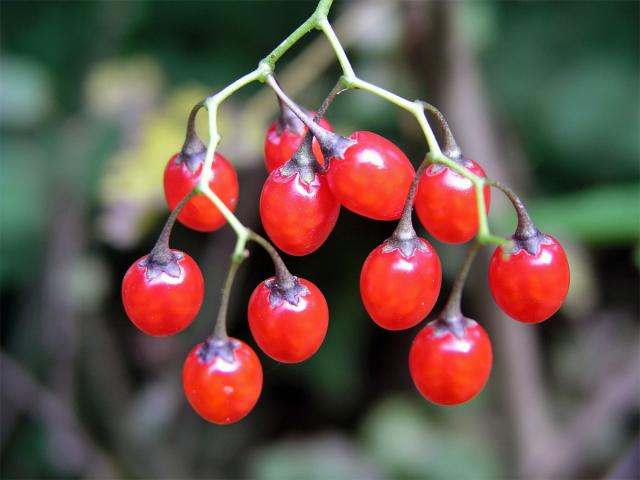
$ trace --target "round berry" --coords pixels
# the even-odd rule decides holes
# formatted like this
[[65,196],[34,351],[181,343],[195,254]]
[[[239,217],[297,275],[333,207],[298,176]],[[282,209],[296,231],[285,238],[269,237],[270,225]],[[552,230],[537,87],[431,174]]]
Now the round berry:
[[196,263],[188,254],[175,250],[170,250],[173,257],[167,264],[161,265],[149,259],[149,255],[140,258],[127,270],[122,283],[122,299],[125,310],[131,321],[141,330],[150,335],[161,336],[174,334],[184,329],[193,321],[201,306],[204,294],[204,281],[200,270]]
[[332,158],[327,175],[330,187],[337,200],[348,209],[363,216],[379,220],[392,220],[400,218],[415,172],[407,156],[392,142],[372,132],[361,131],[353,134],[348,138],[354,143],[347,147],[341,158]]
[[[473,182],[448,167],[441,164],[431,164],[420,177],[415,202],[416,212],[422,224],[431,235],[442,242],[453,243],[461,243],[469,241],[478,233],[478,218],[475,188]],[[485,177],[485,172],[475,161],[461,157],[461,164],[477,176]],[[490,202],[490,188],[486,186],[483,190],[486,210],[488,214]]]
[[[202,173],[204,155],[200,156],[201,161],[182,161],[182,154],[177,154],[169,160],[164,173],[164,192],[169,209],[173,210],[192,190],[197,184]],[[178,220],[186,226],[195,230],[205,232],[217,230],[223,226],[226,221],[223,215],[211,202],[206,196],[199,194],[191,198],[184,206],[178,216]],[[237,175],[232,165],[221,155],[216,153],[211,169],[212,173],[209,186],[230,210],[234,211],[237,205],[239,190]]]
[[306,255],[318,249],[326,240],[335,226],[340,210],[340,205],[329,189],[325,175],[314,174],[310,182],[304,181],[300,173],[296,172],[290,175],[285,175],[282,167],[271,172],[263,187],[260,199],[260,214],[263,227],[270,238],[278,248],[291,255]]
[[[278,121],[274,121],[271,125],[267,132],[264,146],[265,164],[266,168],[269,173],[281,166],[289,160],[297,150],[307,132],[308,128],[300,122],[300,128],[296,130],[280,126]],[[324,165],[324,157],[317,141],[314,137],[312,145],[313,151],[316,158],[321,165]],[[332,125],[323,117],[318,124],[328,131],[333,131]],[[315,116],[315,112],[310,112],[310,116]]]
[[391,330],[399,330],[413,327],[428,315],[437,300],[441,285],[441,265],[437,253],[427,241],[416,237],[414,248],[404,251],[396,245],[393,239],[388,240],[371,252],[364,263],[360,278],[360,290],[363,303],[368,313],[375,323],[384,328]]
[[484,329],[474,321],[469,319],[461,319],[464,323],[458,336],[441,320],[430,322],[418,333],[412,344],[409,357],[410,372],[416,387],[425,398],[437,404],[446,405],[454,405],[463,403],[473,398],[482,390],[489,376],[492,365],[492,349],[490,341]]
[[205,419],[215,424],[228,424],[236,422],[245,417],[254,407],[261,393],[263,378],[262,367],[256,354],[249,346],[237,339],[231,338],[225,341],[208,340],[194,347],[185,361],[182,374],[184,392],[188,401],[194,410]]
[[496,249],[491,259],[489,269],[489,283],[491,292],[496,302],[505,313],[514,319],[526,323],[537,323],[546,320],[559,309],[567,294],[570,282],[570,270],[566,255],[558,240],[548,235],[542,235],[536,251],[532,253],[516,243],[515,249],[507,254],[501,246]]
[[304,279],[297,279],[293,285],[283,289],[277,283],[275,278],[268,279],[257,286],[250,297],[248,308],[249,327],[256,342],[265,354],[280,362],[287,363],[296,363],[306,360],[318,350],[324,340],[328,326],[328,307],[322,292],[312,283]]

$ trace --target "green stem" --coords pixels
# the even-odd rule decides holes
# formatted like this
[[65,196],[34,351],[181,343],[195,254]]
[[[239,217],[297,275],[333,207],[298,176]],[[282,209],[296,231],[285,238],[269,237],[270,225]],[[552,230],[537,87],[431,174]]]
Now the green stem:
[[242,245],[243,256],[232,255],[230,264],[222,292],[221,301],[213,331],[211,337],[217,340],[225,341],[228,339],[227,328],[227,314],[231,290],[236,273],[239,267],[246,257],[247,255]]
[[458,321],[461,317],[461,304],[462,292],[470,269],[477,252],[480,246],[480,242],[474,242],[469,249],[466,255],[466,257],[457,275],[451,290],[449,297],[440,317],[443,321]]
[[239,219],[235,216],[218,196],[212,191],[208,185],[203,186],[205,187],[199,189],[199,193],[201,193],[208,197],[212,202],[220,211],[237,235],[238,239],[233,255],[235,257],[241,257],[244,253],[244,246],[249,236],[249,229],[242,224]]
[[356,79],[356,75],[344,50],[332,27],[326,17],[320,19],[318,22],[318,27],[325,35],[332,47],[343,72],[344,77],[349,80],[352,79]]

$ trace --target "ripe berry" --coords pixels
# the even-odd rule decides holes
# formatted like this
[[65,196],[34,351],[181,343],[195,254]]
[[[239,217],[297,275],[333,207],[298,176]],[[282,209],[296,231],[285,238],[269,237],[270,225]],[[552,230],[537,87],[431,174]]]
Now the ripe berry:
[[398,147],[386,139],[374,133],[363,131],[352,134],[349,138],[352,142],[344,151],[341,157],[333,157],[327,175],[330,187],[337,200],[348,209],[363,216],[379,220],[397,220],[401,215],[415,172],[409,160]]
[[263,226],[270,239],[282,250],[291,255],[306,255],[318,249],[328,237],[336,224],[341,206],[330,191],[325,175],[312,172],[306,182],[303,173],[297,172],[287,173],[283,166],[271,172],[264,185],[260,199],[260,214]]
[[[308,129],[302,122],[294,116],[289,116],[286,123],[281,121],[280,119],[273,122],[267,132],[264,145],[265,163],[266,168],[269,173],[286,163],[293,155],[300,145]],[[318,142],[314,138],[313,143],[313,151],[317,160],[324,166],[324,157],[320,149]],[[323,117],[318,124],[327,130],[333,131],[331,124]],[[309,112],[310,116],[315,116],[314,112]]]
[[[199,181],[204,163],[204,151],[199,154],[190,156],[179,153],[172,157],[167,164],[164,174],[164,192],[169,209],[173,210],[196,185]],[[200,231],[213,231],[223,226],[226,220],[220,211],[202,193],[193,197],[184,205],[178,217],[179,221],[189,228]],[[214,161],[211,167],[212,175],[208,185],[220,198],[231,211],[235,210],[237,204],[239,188],[236,171],[228,161],[221,155],[216,152]]]
[[293,278],[293,284],[284,288],[279,285],[275,278],[271,278],[259,284],[250,297],[248,308],[249,327],[256,342],[265,353],[277,361],[285,363],[297,363],[305,360],[314,354],[320,347],[325,337],[328,325],[328,306],[322,293],[314,284],[304,279]]
[[[422,224],[431,235],[442,242],[453,243],[460,243],[467,242],[475,236],[478,230],[478,218],[475,188],[472,181],[459,174],[448,167],[441,164],[431,164],[420,177],[415,203],[416,212]],[[482,177],[486,176],[483,170],[475,161],[458,156],[458,161],[473,173]],[[485,186],[484,193],[485,206],[488,214],[490,201],[490,188]]]
[[562,247],[555,238],[548,235],[540,234],[529,240],[529,245],[514,238],[515,248],[510,252],[505,252],[502,247],[498,247],[493,254],[489,268],[489,283],[492,294],[496,302],[505,313],[516,320],[526,323],[537,323],[546,320],[559,309],[569,289],[570,273],[567,257]]
[[136,261],[127,271],[122,282],[122,299],[125,310],[129,318],[139,329],[148,334],[158,336],[175,334],[188,326],[196,316],[203,301],[204,283],[200,269],[190,256],[177,250],[171,250],[172,258],[165,264],[156,263],[148,254]]
[[247,415],[255,405],[261,393],[263,378],[262,367],[256,354],[249,346],[237,339],[230,338],[226,340],[216,340],[210,339],[194,347],[189,354],[183,366],[183,388],[188,401],[194,410],[205,419],[215,424],[228,424],[238,421]]
[[419,332],[412,344],[409,357],[410,373],[417,388],[426,399],[441,405],[454,405],[466,402],[479,393],[485,385],[491,370],[492,362],[492,350],[490,341],[484,329],[473,320],[462,318],[460,328],[453,328],[441,320],[431,321]]
[[412,247],[404,250],[393,237],[386,241],[371,252],[364,263],[360,278],[360,292],[366,310],[375,323],[384,328],[391,330],[400,330],[414,326],[427,316],[433,307],[439,294],[441,283],[441,265],[437,253],[426,240],[415,237]]

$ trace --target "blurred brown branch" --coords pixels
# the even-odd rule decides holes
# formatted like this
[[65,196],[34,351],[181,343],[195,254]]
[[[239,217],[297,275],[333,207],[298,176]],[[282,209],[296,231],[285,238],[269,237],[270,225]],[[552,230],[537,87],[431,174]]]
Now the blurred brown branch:
[[117,470],[108,456],[92,439],[90,435],[85,431],[76,415],[65,404],[59,397],[35,381],[32,376],[11,357],[4,352],[0,350],[0,368],[2,372],[2,388],[1,395],[5,402],[9,402],[16,410],[25,412],[44,425],[50,437],[53,449],[52,453],[65,456],[66,464],[73,458],[73,463],[79,467],[82,474],[86,477],[117,478]]

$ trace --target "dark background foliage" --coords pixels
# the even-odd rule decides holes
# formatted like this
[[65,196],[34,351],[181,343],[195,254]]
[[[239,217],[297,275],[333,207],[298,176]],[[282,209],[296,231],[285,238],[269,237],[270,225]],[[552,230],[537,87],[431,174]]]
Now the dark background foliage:
[[[180,368],[186,353],[210,331],[234,235],[228,228],[206,236],[177,226],[171,242],[197,259],[206,275],[207,299],[193,326],[174,338],[146,338],[127,321],[118,294],[125,268],[150,249],[166,215],[161,188],[162,168],[180,146],[190,105],[248,71],[311,12],[315,4],[303,1],[137,2],[1,2],[0,7],[0,264],[1,362],[0,471],[3,478],[454,478],[633,478],[638,475],[638,292],[640,193],[639,183],[638,2],[336,2],[331,16],[360,76],[410,98],[423,98],[442,108],[465,152],[480,162],[491,176],[509,182],[523,196],[540,228],[561,239],[569,254],[573,285],[562,311],[540,326],[518,325],[499,312],[486,287],[486,253],[475,265],[465,295],[465,313],[487,327],[495,347],[494,373],[482,395],[464,406],[442,409],[423,401],[411,383],[406,362],[409,346],[419,327],[398,334],[379,330],[367,317],[358,293],[359,270],[366,255],[392,232],[392,224],[367,220],[343,210],[337,228],[324,246],[308,258],[285,258],[292,271],[315,282],[325,293],[331,309],[330,328],[323,348],[308,363],[282,366],[261,355],[265,372],[264,392],[255,410],[242,422],[225,428],[207,424],[189,409],[181,393]],[[257,203],[264,172],[260,142],[278,106],[266,88],[251,85],[223,105],[220,150],[240,171],[241,198],[237,216],[259,230]],[[341,133],[368,128],[395,140],[417,165],[426,150],[414,121],[407,115],[362,91],[340,96],[327,115]],[[288,91],[305,106],[316,107],[340,74],[325,41],[313,34],[294,48],[277,66]],[[255,248],[233,287],[230,333],[254,345],[246,324],[246,303],[254,286],[272,273],[267,256]],[[434,242],[444,268],[443,298],[466,249]],[[506,236],[514,226],[514,216],[496,193],[491,216],[492,229]]]

